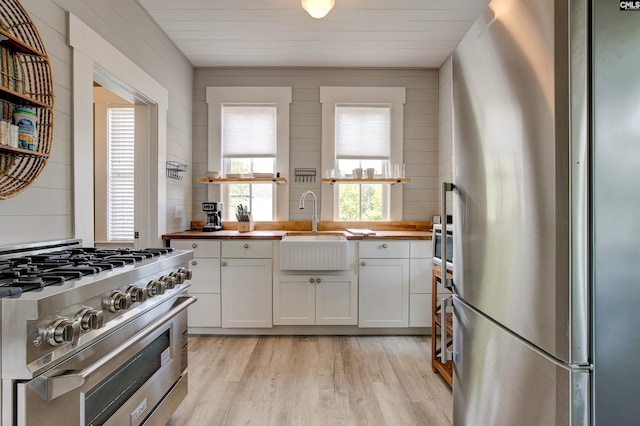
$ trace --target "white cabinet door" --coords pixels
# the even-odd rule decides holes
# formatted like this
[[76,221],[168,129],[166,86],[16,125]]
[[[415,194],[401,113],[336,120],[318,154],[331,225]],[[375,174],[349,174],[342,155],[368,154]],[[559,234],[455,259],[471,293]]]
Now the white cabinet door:
[[189,289],[189,294],[220,293],[220,258],[193,258],[190,263],[190,267],[192,274],[191,285]]
[[272,259],[231,259],[223,258],[221,262],[221,293],[222,315],[222,327],[231,328],[272,328]]
[[424,293],[422,294],[410,294],[410,312],[409,327],[432,327],[432,293]]
[[274,284],[274,324],[279,325],[315,325],[315,277],[311,275],[281,275]]
[[220,294],[195,294],[198,300],[188,308],[188,327],[201,327],[205,328],[212,327],[221,327],[220,298]]
[[359,269],[359,327],[363,328],[370,327],[408,327],[409,321],[409,259],[361,259]]
[[358,321],[357,313],[358,307],[358,298],[357,277],[350,275],[338,275],[334,276],[325,275],[316,277],[315,291],[316,309],[316,325],[356,325]]
[[431,293],[431,276],[432,266],[431,259],[410,259],[410,293]]
[[357,325],[357,278],[353,275],[310,275],[280,275],[274,287],[274,324],[285,325]]

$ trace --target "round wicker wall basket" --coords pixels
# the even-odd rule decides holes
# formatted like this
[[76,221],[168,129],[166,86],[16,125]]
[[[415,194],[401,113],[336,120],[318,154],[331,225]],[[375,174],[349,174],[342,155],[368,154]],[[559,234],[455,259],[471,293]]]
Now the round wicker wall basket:
[[11,142],[5,131],[0,132],[0,199],[6,199],[14,196],[28,188],[38,177],[46,165],[50,155],[53,136],[53,114],[54,100],[52,76],[49,60],[41,38],[33,22],[18,0],[0,0],[0,58],[1,62],[0,89],[0,105],[2,109],[2,119],[12,123],[14,110],[19,106],[25,106],[34,109],[36,113],[36,142],[28,148],[15,146],[15,139]]

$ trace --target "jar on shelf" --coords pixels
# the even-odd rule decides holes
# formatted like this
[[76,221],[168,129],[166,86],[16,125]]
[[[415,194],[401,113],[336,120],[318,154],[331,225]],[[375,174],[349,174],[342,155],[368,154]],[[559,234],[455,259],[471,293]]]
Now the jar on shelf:
[[19,106],[14,109],[14,122],[18,127],[18,148],[20,148],[32,151],[36,151],[37,145],[37,115],[35,109],[29,107]]

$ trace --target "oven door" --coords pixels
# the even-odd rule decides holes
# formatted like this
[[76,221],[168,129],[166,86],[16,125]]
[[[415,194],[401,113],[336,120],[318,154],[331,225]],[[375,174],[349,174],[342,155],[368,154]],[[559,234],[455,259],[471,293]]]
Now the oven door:
[[[30,381],[17,384],[17,425],[63,424],[68,425],[119,425],[164,424],[187,393],[186,373],[187,359],[187,307],[196,300],[192,297],[180,297],[165,302],[106,337],[76,354],[53,369]],[[175,405],[170,410],[164,405]],[[169,303],[165,310],[159,308]],[[145,328],[139,329],[142,323]]]

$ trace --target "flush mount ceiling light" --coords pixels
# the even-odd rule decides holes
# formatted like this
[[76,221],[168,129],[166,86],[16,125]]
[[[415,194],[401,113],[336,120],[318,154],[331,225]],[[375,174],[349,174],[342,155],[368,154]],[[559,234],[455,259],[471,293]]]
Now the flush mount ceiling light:
[[319,19],[324,17],[332,10],[335,5],[335,0],[301,0],[301,4],[303,8],[308,14],[314,18]]

